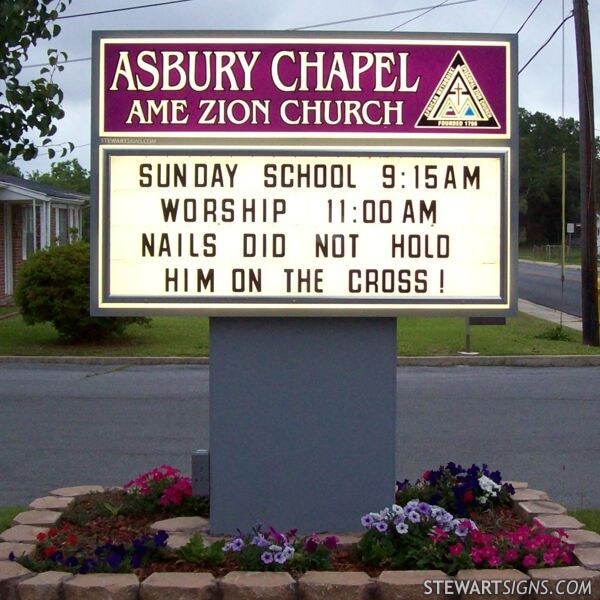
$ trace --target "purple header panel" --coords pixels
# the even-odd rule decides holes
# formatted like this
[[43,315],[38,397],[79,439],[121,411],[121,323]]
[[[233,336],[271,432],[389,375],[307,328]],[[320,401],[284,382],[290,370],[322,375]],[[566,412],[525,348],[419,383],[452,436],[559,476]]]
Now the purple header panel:
[[100,135],[163,136],[237,136],[241,135],[378,136],[505,138],[509,136],[510,58],[508,42],[444,42],[368,39],[270,39],[162,38],[102,39],[100,57]]

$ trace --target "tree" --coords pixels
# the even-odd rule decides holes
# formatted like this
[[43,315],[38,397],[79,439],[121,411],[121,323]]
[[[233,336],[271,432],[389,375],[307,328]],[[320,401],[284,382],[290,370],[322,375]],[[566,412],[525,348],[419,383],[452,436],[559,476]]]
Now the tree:
[[18,166],[14,165],[5,155],[0,154],[0,173],[2,173],[15,176],[22,177],[22,173]]
[[42,173],[36,170],[29,174],[28,179],[39,183],[43,183],[61,189],[88,194],[90,191],[90,172],[86,169],[82,167],[77,159],[52,163],[49,173]]
[[567,220],[571,222],[579,222],[579,123],[572,118],[560,118],[556,120],[544,113],[530,113],[524,109],[520,109],[520,227],[525,232],[527,243],[559,243],[561,238],[562,152],[566,152],[566,196]]
[[[0,21],[2,28],[0,39],[0,79],[5,83],[0,91],[0,154],[4,154],[11,160],[18,157],[28,160],[34,159],[39,150],[31,137],[41,136],[42,146],[48,146],[57,129],[55,122],[65,116],[61,106],[63,94],[60,88],[53,80],[54,73],[63,69],[58,61],[66,59],[66,54],[55,49],[47,50],[48,66],[41,69],[39,77],[24,82],[22,75],[23,62],[27,60],[29,50],[41,40],[51,40],[60,33],[60,27],[55,21],[72,0],[3,0],[0,4]],[[54,157],[56,152],[53,148],[47,147],[50,158]],[[72,150],[73,144],[67,144],[63,149],[63,157],[68,147]]]

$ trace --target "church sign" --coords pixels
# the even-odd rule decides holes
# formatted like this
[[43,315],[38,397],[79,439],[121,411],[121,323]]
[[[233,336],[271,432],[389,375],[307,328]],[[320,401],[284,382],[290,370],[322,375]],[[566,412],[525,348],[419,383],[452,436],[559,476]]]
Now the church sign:
[[514,36],[344,34],[128,32],[94,33],[94,93],[93,138],[97,200],[94,211],[93,310],[98,314],[151,314],[162,311],[217,315],[388,315],[408,311],[506,315],[515,310],[516,218],[516,85]]

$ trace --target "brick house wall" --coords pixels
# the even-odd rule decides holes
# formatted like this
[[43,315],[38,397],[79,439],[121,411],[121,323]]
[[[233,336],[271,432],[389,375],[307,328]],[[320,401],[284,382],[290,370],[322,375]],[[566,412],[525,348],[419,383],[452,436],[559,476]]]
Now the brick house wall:
[[4,205],[0,202],[0,305],[5,305],[7,302],[6,285],[5,268],[4,270],[5,260],[5,226]]
[[13,273],[13,277],[14,287],[17,283],[18,272],[23,262],[23,221],[24,211],[22,206],[13,206],[12,213],[13,228],[12,229]]

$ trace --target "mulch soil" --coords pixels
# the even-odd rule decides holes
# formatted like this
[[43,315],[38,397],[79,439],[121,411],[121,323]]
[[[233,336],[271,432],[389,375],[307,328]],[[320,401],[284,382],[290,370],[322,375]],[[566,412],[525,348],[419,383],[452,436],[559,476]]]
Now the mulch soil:
[[[173,516],[166,512],[158,512],[141,516],[121,514],[113,516],[100,516],[86,519],[85,515],[96,510],[99,504],[99,494],[78,498],[57,526],[57,533],[52,541],[59,551],[69,535],[75,535],[78,541],[78,547],[87,550],[91,555],[97,546],[108,543],[117,544],[128,544],[143,535],[156,533],[149,528],[152,523]],[[237,570],[235,562],[227,558],[224,564],[218,567],[206,567],[197,563],[187,562],[174,554],[169,557],[133,571],[141,581],[154,572],[210,572],[216,577],[221,577],[233,570]],[[501,530],[516,530],[523,522],[511,507],[502,507],[474,517],[481,531],[491,532]],[[382,570],[363,564],[358,558],[352,548],[340,548],[332,553],[331,561],[333,570],[342,572],[361,571],[372,577],[378,576]],[[44,560],[42,549],[38,549],[35,560]],[[106,494],[106,502],[111,504],[111,496]],[[301,574],[291,572],[293,577]]]

